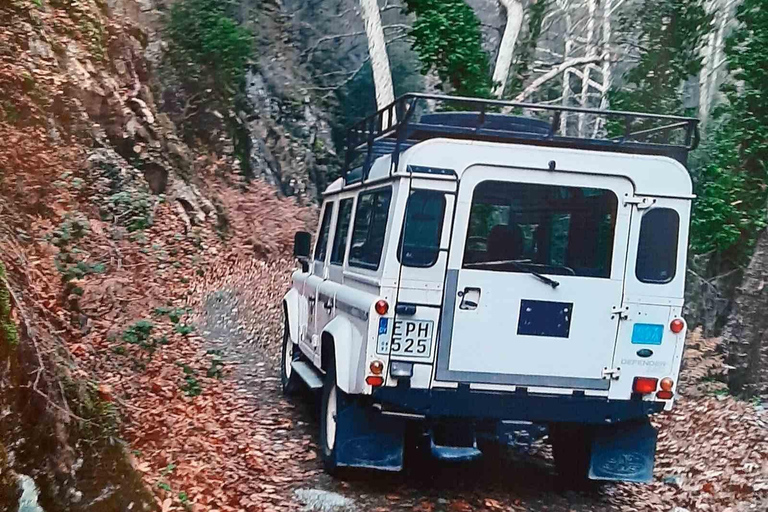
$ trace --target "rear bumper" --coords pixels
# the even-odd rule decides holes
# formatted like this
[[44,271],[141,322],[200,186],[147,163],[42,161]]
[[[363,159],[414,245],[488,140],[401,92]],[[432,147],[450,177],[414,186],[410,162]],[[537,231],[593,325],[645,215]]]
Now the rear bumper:
[[536,395],[524,393],[508,393],[471,390],[467,387],[462,386],[457,389],[414,389],[402,387],[384,387],[375,389],[372,395],[374,402],[381,404],[382,412],[411,414],[432,418],[452,418],[508,420],[516,420],[543,423],[563,422],[589,424],[612,424],[642,418],[663,410],[664,403],[639,400],[609,400],[605,398],[573,395]]

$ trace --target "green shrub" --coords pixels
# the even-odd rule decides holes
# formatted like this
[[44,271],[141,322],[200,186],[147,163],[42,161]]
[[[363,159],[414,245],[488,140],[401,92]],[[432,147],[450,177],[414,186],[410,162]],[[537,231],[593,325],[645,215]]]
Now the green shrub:
[[140,344],[149,340],[154,326],[153,322],[146,320],[139,320],[127,328],[123,333],[122,338],[125,342],[133,344]]
[[488,98],[492,97],[493,84],[490,71],[489,57],[482,47],[482,38],[479,21],[472,9],[464,0],[406,0],[407,11],[417,16],[410,34],[413,40],[413,47],[422,62],[422,71],[425,75],[434,69],[442,83],[442,87],[457,95]]
[[230,9],[234,8],[232,4],[218,0],[181,0],[174,4],[166,21],[166,33],[169,44],[169,57],[188,91],[195,93],[211,88],[221,99],[229,99],[233,97],[242,79],[247,62],[252,54],[253,40],[252,34],[235,20]]

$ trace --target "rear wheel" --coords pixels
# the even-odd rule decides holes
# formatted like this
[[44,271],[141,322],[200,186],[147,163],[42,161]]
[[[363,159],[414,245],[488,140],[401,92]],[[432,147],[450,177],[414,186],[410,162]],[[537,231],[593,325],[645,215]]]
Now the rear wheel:
[[301,379],[292,368],[292,364],[294,360],[298,359],[298,350],[292,341],[289,332],[287,318],[284,323],[284,331],[282,345],[281,372],[281,383],[283,394],[287,396],[293,395],[300,387],[301,383]]
[[556,469],[566,484],[579,487],[586,485],[589,481],[588,475],[591,453],[592,430],[587,427],[579,425],[551,425],[549,432]]
[[331,474],[336,474],[338,470],[337,455],[337,448],[342,441],[344,433],[338,429],[338,416],[340,412],[348,403],[348,396],[338,388],[336,378],[335,361],[331,359],[328,366],[323,388],[320,421],[320,440],[322,448],[322,458],[326,471]]

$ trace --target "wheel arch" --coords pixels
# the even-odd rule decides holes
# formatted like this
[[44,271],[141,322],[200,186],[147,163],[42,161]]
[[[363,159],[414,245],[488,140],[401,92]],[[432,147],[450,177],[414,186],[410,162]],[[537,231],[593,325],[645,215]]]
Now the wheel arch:
[[360,368],[364,358],[363,347],[364,337],[346,317],[337,316],[327,324],[321,335],[321,367],[326,373],[332,360],[335,364],[336,378],[339,389],[348,394],[360,394],[364,389]]
[[296,345],[299,341],[299,291],[293,288],[287,292],[283,300],[283,310],[286,323],[291,341]]

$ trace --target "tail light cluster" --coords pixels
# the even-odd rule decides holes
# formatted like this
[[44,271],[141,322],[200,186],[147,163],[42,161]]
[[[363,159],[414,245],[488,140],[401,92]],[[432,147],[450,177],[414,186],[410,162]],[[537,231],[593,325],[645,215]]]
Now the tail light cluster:
[[370,363],[369,368],[371,375],[366,377],[366,383],[374,387],[378,387],[383,385],[384,379],[382,375],[384,367],[383,361],[375,360]]
[[668,377],[663,378],[659,384],[659,379],[650,377],[635,377],[633,384],[633,392],[637,394],[646,395],[656,393],[656,397],[660,399],[667,400],[673,398],[674,394],[672,390],[674,386],[674,381]]

